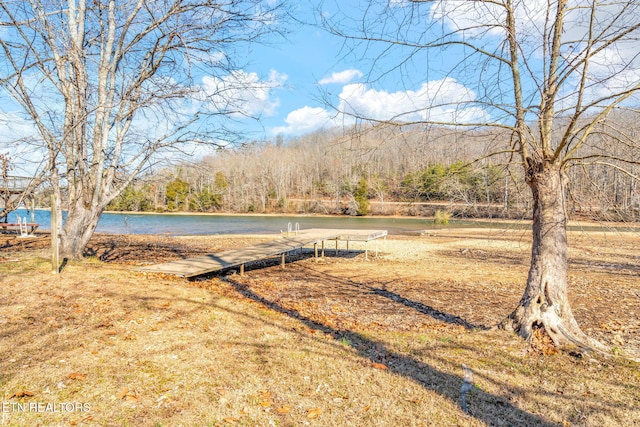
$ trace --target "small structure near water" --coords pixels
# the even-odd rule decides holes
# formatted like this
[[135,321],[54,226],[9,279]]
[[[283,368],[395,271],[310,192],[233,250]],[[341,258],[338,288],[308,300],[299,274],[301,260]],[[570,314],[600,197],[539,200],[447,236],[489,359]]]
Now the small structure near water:
[[[247,263],[281,255],[283,266],[285,262],[285,255],[290,252],[301,249],[307,246],[313,245],[315,258],[318,258],[318,244],[321,244],[321,255],[324,256],[325,241],[336,241],[336,253],[338,253],[338,241],[347,241],[347,251],[351,241],[367,242],[387,237],[387,230],[349,230],[327,229],[309,229],[297,231],[293,236],[284,237],[261,243],[248,247],[229,251],[173,261],[140,268],[136,269],[141,272],[170,274],[183,277],[193,277],[233,267],[240,266],[240,274],[244,274],[244,267]],[[368,254],[367,248],[364,255]]]

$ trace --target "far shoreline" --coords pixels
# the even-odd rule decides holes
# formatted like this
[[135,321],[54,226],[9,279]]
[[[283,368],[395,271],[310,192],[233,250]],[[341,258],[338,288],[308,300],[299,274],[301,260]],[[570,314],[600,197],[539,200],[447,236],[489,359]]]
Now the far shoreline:
[[[103,213],[122,215],[149,215],[172,216],[227,216],[250,217],[283,217],[306,218],[310,217],[325,218],[368,218],[373,219],[377,218],[384,219],[423,219],[430,222],[436,218],[432,216],[396,215],[354,215],[303,213],[248,213],[206,212],[165,212],[123,211],[104,211]],[[533,223],[531,219],[487,218],[463,217],[452,217],[448,221],[456,221],[475,222],[487,224],[493,223],[525,225]],[[569,220],[567,226],[609,226],[613,227],[620,226],[636,228],[640,228],[640,222],[603,221],[593,220]],[[441,224],[442,228],[446,228],[446,224]]]
[[[333,218],[390,219],[413,220],[423,220],[429,222],[434,221],[435,216],[401,215],[349,215],[333,214],[311,213],[262,213],[250,212],[240,213],[218,212],[187,212],[183,211],[179,212],[131,211],[119,211],[105,210],[103,214],[142,216],[173,216],[180,217],[189,216],[212,217],[269,217],[273,218],[280,217],[303,218]],[[579,220],[568,220],[567,227],[594,227],[611,228],[624,227],[633,229],[640,232],[640,222],[631,222],[577,219]],[[452,217],[448,220],[453,223],[460,222],[466,222],[477,223],[487,225],[492,224],[499,224],[518,225],[522,226],[532,224],[532,219],[487,218],[465,217]],[[33,210],[40,211],[50,211],[50,208],[37,207]],[[438,224],[438,228],[447,228],[447,224]],[[21,208],[20,209],[29,211],[29,209]]]

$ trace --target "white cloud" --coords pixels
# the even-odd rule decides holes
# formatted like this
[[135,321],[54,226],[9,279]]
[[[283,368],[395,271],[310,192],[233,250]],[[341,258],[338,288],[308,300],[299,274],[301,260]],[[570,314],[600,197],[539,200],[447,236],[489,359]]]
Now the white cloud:
[[[562,65],[568,73],[561,90],[564,95],[564,103],[568,105],[577,99],[583,67],[569,68],[585,59],[586,54],[614,40],[616,36],[627,31],[637,23],[637,17],[640,12],[640,2],[594,2],[590,0],[569,0],[565,15],[561,41],[563,60]],[[588,59],[587,80],[589,84],[582,95],[583,100],[598,100],[628,90],[636,85],[640,74],[640,44],[636,43],[640,32],[635,30]],[[504,25],[506,18],[505,8],[496,2],[472,2],[464,0],[439,0],[430,7],[431,19],[440,22],[449,30],[458,32],[460,39],[472,38],[486,50],[493,51],[506,37]],[[549,43],[551,38],[545,38],[544,31],[552,31],[558,3],[545,0],[514,1],[514,16],[516,24],[516,34],[523,59],[528,61],[528,69],[534,70],[538,81],[542,81],[541,70],[543,66],[540,62],[548,51],[544,49],[544,44]],[[595,34],[598,38],[589,50],[589,38]],[[532,91],[537,91],[533,77],[529,86]],[[595,27],[591,28],[592,14]]]
[[394,92],[372,89],[363,84],[351,84],[344,87],[341,94],[339,107],[340,111],[348,115],[377,120],[418,121],[426,121],[456,123],[465,123],[483,121],[488,119],[488,114],[481,109],[468,105],[475,100],[475,93],[450,77],[425,83],[416,91],[411,90]]
[[191,57],[190,56],[191,60],[196,61],[202,62],[208,64],[212,64],[219,65],[224,64],[227,59],[226,53],[221,51],[197,51],[190,53]]
[[356,78],[360,78],[363,74],[359,70],[355,69],[348,69],[346,70],[332,73],[330,77],[323,78],[319,82],[320,85],[323,85],[337,83],[344,84],[349,83]]
[[0,133],[0,143],[8,144],[17,140],[32,139],[37,137],[38,133],[34,124],[30,121],[24,119],[21,115],[14,112],[0,112],[0,128],[4,129],[4,131]]
[[277,99],[272,98],[272,91],[283,86],[287,79],[287,75],[272,70],[266,80],[261,80],[256,72],[249,73],[239,70],[221,78],[205,76],[202,80],[203,101],[209,102],[212,110],[219,111],[232,111],[235,116],[270,116],[274,115],[279,104]]
[[299,134],[309,133],[327,126],[333,125],[333,121],[331,115],[326,109],[319,107],[312,107],[306,106],[299,109],[295,110],[288,114],[285,120],[288,126],[276,127],[271,130],[272,134],[301,135]]
[[45,151],[38,142],[40,138],[36,129],[32,122],[24,119],[21,115],[14,112],[0,112],[0,127],[3,131],[0,134],[0,153],[9,155],[13,169],[10,174],[21,176],[30,176],[35,175],[37,169],[42,166],[45,158]]
[[[616,48],[608,48],[603,50],[593,57],[589,65],[589,77],[596,90],[595,97],[604,97],[611,93],[621,93],[638,84],[640,77],[640,62],[637,58],[638,52],[638,46],[632,46],[625,49],[619,46]],[[635,57],[635,63],[631,60]]]
[[280,134],[297,135],[311,132],[329,126],[347,125],[353,123],[356,117],[374,120],[394,120],[399,122],[426,121],[448,123],[476,123],[489,121],[489,114],[481,108],[472,105],[475,100],[475,93],[451,78],[424,83],[418,90],[411,90],[394,92],[372,89],[363,84],[349,84],[344,86],[339,96],[339,113],[332,114],[324,108],[306,106],[290,113],[285,120],[288,125],[271,129],[272,134]]
[[[488,35],[501,36],[505,34],[504,22],[506,21],[506,10],[502,5],[492,2],[472,2],[465,0],[441,0],[434,3],[430,10],[431,18],[436,21],[442,21],[450,30],[461,31],[465,37],[479,38]],[[547,0],[529,0],[518,2],[514,6],[514,15],[520,34],[534,34],[539,32],[539,28],[543,28],[548,2]]]
[[[581,107],[591,104],[592,108],[598,109],[605,105],[609,105],[614,100],[636,87],[640,79],[640,59],[635,51],[639,47],[625,48],[605,48],[590,58],[586,79],[586,87],[581,91],[581,69],[576,71],[564,84],[560,89],[558,101],[558,111],[574,111],[581,97]],[[631,102],[638,102],[637,94],[636,96]],[[577,61],[575,57],[570,58]]]

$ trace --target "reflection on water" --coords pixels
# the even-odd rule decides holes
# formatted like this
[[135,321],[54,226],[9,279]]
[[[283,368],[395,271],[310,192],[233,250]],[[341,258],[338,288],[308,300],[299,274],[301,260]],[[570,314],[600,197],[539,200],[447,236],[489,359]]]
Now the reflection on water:
[[[529,227],[528,224],[517,225],[504,223],[451,220],[447,226],[436,226],[431,218],[356,217],[338,216],[334,217],[271,215],[188,215],[160,214],[110,213],[104,213],[101,218],[96,231],[101,233],[120,234],[157,234],[180,235],[233,234],[249,234],[278,233],[286,230],[290,222],[294,229],[297,222],[301,229],[317,228],[364,229],[385,229],[391,234],[411,234],[430,229],[476,227]],[[40,230],[50,230],[50,212],[46,210],[35,210],[33,219],[40,224]],[[22,209],[10,214],[10,222],[15,215],[26,216],[31,222],[31,214]]]
[[[97,232],[113,234],[155,234],[178,235],[237,234],[273,234],[287,231],[289,222],[295,230],[295,223],[299,224],[300,229],[317,228],[362,229],[385,229],[391,234],[415,234],[425,230],[460,228],[471,228],[530,229],[530,221],[515,222],[488,221],[452,220],[445,226],[435,225],[432,218],[404,217],[297,216],[283,215],[211,215],[104,213],[101,218],[97,228]],[[570,230],[597,231],[625,231],[640,232],[637,224],[631,224],[620,227],[603,223],[599,225],[588,226],[576,225],[569,227]],[[39,230],[50,230],[50,211],[37,209],[34,213],[34,221],[40,224]],[[31,213],[20,209],[9,214],[9,222],[17,222],[16,214],[25,217],[31,223]]]

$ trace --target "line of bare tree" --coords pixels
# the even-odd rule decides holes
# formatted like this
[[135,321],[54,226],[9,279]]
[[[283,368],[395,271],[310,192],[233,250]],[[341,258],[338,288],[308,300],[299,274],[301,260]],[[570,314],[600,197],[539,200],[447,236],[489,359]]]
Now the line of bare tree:
[[[513,166],[507,155],[492,155],[508,136],[500,133],[439,128],[378,126],[352,133],[339,130],[323,130],[283,142],[281,138],[271,141],[249,144],[239,149],[224,151],[197,161],[163,169],[139,179],[110,204],[109,209],[128,211],[257,212],[297,213],[433,215],[436,209],[446,210],[455,215],[471,217],[531,217],[531,201],[521,170]],[[639,220],[640,185],[628,174],[604,165],[574,167],[568,170],[572,184],[566,189],[572,216],[614,220]],[[600,150],[623,157],[638,157],[638,152],[615,153],[625,148],[604,139],[581,150],[586,158]],[[624,125],[630,129],[635,124],[629,119]],[[640,166],[635,166],[634,175],[640,173]],[[626,147],[629,152],[638,148]]]

